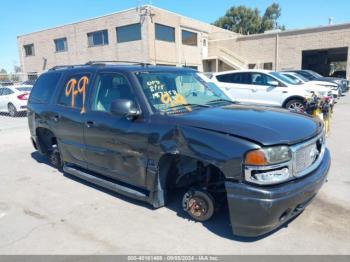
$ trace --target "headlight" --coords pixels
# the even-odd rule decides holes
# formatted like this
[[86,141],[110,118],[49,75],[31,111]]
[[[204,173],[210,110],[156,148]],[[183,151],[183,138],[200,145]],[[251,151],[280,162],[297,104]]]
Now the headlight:
[[291,176],[289,168],[289,163],[292,158],[292,154],[290,149],[286,146],[279,146],[273,147],[260,149],[248,152],[245,158],[245,180],[249,182],[261,185],[271,185],[281,183],[290,179]]
[[342,84],[342,81],[340,80],[335,80],[335,83],[340,84]]
[[248,165],[257,166],[272,165],[290,161],[292,155],[290,150],[289,147],[285,146],[276,146],[278,147],[273,147],[260,149],[248,152],[246,155],[245,160],[245,164]]

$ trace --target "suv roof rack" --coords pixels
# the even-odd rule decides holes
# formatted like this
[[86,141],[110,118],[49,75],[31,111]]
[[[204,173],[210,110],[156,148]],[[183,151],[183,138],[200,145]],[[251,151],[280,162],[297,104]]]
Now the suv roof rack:
[[55,66],[50,69],[49,70],[49,71],[53,71],[63,69],[68,69],[72,68],[81,67],[85,65],[58,65],[60,66]]
[[61,65],[52,67],[49,71],[53,71],[63,69],[69,69],[86,66],[93,66],[91,65],[99,66],[103,66],[109,64],[129,64],[145,66],[151,65],[153,64],[143,62],[131,61],[112,61],[114,60],[108,61],[104,61],[100,60],[102,61],[90,61],[84,64],[74,65]]
[[85,64],[86,65],[98,65],[115,64],[131,64],[145,66],[151,65],[153,64],[143,62],[133,61],[115,60],[105,61],[101,60],[103,61],[90,61]]

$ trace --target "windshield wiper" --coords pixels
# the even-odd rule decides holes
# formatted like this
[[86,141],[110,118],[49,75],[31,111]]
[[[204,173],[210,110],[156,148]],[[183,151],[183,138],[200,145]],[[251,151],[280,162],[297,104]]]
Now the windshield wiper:
[[210,101],[206,104],[208,105],[217,103],[224,102],[232,104],[237,104],[238,102],[233,101],[225,99],[217,99],[215,100]]
[[168,112],[175,109],[179,108],[192,107],[192,108],[195,107],[207,108],[211,107],[208,105],[198,104],[194,104],[188,103],[190,104],[181,104],[173,106],[167,108],[166,112]]

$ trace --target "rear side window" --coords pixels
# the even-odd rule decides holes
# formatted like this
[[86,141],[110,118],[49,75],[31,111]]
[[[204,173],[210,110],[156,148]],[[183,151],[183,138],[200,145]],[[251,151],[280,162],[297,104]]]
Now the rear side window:
[[81,111],[82,113],[85,112],[86,96],[90,80],[90,73],[83,73],[81,74],[71,75],[65,78],[64,83],[60,91],[58,102],[59,105],[73,108]]
[[34,103],[48,103],[50,100],[59,81],[61,76],[61,73],[47,73],[49,74],[44,74],[39,77],[34,86],[31,92],[30,99],[29,97],[29,102]]
[[216,76],[216,77],[219,82],[232,83],[233,83],[232,80],[232,78],[233,74],[224,74],[226,75],[222,75]]
[[3,95],[10,95],[14,93],[11,89],[7,88],[4,88],[2,94]]
[[248,73],[232,73],[234,74],[229,74],[217,76],[218,81],[227,83],[244,84],[250,84],[250,74]]

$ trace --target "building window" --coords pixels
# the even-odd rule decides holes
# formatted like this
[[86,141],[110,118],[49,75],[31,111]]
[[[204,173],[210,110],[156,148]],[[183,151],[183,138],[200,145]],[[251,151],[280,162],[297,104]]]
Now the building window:
[[269,62],[270,63],[264,63],[263,65],[263,69],[266,70],[272,70],[273,68],[273,63]]
[[182,30],[182,44],[186,45],[197,46],[197,33],[191,32],[186,30]]
[[24,45],[25,56],[33,56],[35,55],[34,48],[34,44],[30,44],[28,45]]
[[156,23],[155,26],[155,36],[157,40],[160,40],[170,42],[175,42],[175,28],[172,27],[159,24]]
[[207,45],[207,39],[203,39],[203,46],[206,47]]
[[256,69],[256,64],[249,64],[248,67],[248,69]]
[[56,39],[54,40],[55,46],[56,53],[57,52],[64,52],[68,51],[67,40],[67,38],[59,38],[61,39]]
[[88,38],[88,43],[89,47],[99,46],[103,45],[107,45],[109,44],[108,37],[108,31],[106,30],[101,30],[103,31],[98,31],[89,33],[87,34]]
[[120,43],[126,42],[133,41],[141,40],[141,24],[139,23],[135,24],[134,24],[118,27],[116,28],[117,38],[117,42]]
[[185,65],[182,67],[196,70],[198,70],[198,66],[191,66]]

